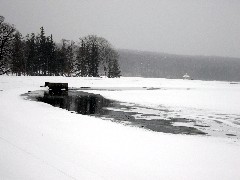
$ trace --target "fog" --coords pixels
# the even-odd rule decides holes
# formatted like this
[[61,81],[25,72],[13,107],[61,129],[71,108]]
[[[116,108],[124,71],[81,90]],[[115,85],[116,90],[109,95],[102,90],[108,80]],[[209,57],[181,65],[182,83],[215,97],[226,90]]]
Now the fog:
[[132,49],[179,54],[194,55],[210,55],[221,56],[240,57],[240,0],[0,0],[0,14],[4,16],[8,22],[15,24],[16,28],[24,35],[33,32],[39,32],[39,27],[44,26],[47,34],[51,33],[56,41],[60,41],[63,38],[78,41],[79,37],[91,34],[102,36],[109,40],[116,48],[127,49]]

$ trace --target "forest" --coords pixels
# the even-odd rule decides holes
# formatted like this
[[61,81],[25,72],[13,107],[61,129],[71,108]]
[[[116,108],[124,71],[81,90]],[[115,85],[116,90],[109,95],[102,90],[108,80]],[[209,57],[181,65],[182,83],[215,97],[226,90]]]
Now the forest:
[[53,35],[46,35],[43,27],[41,27],[39,33],[30,33],[23,37],[21,33],[11,24],[6,22],[4,17],[0,15],[0,75],[7,74],[11,74],[19,76],[23,75],[28,76],[65,76],[72,77],[70,76],[93,77],[106,76],[110,78],[120,77],[121,73],[118,61],[119,57],[118,52],[113,47],[105,38],[94,35],[90,35],[79,38],[79,42],[75,42],[71,40],[62,39],[60,44],[53,41]]

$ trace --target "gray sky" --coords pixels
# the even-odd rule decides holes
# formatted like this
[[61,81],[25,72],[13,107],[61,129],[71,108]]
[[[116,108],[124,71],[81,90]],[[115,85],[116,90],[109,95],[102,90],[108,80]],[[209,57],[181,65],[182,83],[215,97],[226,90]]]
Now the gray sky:
[[4,16],[8,22],[14,24],[23,35],[33,32],[39,32],[39,27],[44,26],[47,34],[52,33],[56,42],[63,38],[76,41],[82,36],[90,34],[94,34],[105,37],[108,40],[117,48],[145,50],[179,54],[200,55],[214,55],[221,56],[240,57],[240,0],[0,0],[0,14]]

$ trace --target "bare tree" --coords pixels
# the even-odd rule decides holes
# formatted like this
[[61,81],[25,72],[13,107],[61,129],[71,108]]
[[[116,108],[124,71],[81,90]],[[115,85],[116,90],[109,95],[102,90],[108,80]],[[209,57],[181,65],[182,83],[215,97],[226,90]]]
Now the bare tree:
[[16,31],[14,27],[14,26],[4,22],[4,17],[2,16],[0,16],[0,75],[5,73],[9,71],[9,59],[11,55],[11,45],[13,41],[14,37],[14,32]]
[[0,25],[3,23],[5,18],[4,17],[0,15]]
[[[95,76],[104,75],[110,77],[118,77],[120,76],[120,72],[119,68],[117,73],[113,72],[115,71],[113,70],[120,66],[118,66],[118,55],[116,51],[113,47],[105,38],[99,37],[95,35],[89,35],[82,38],[80,38],[80,45],[78,57],[78,60],[80,60],[79,64],[81,64],[81,66],[86,66],[80,62],[84,59],[87,59],[83,61],[87,64],[87,68],[91,71],[93,71],[92,75],[89,71],[87,74],[89,76]],[[88,52],[84,53],[84,48],[86,52],[87,51]],[[87,57],[86,54],[90,54]],[[89,50],[87,50],[88,48],[89,46]]]

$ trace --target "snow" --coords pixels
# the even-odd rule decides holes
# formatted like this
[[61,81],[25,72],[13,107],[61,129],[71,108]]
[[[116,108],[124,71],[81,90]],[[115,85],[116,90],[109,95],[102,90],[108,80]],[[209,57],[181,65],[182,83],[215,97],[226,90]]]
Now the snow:
[[[215,82],[141,78],[121,78],[117,79],[99,78],[38,77],[37,77],[26,77],[0,76],[0,179],[120,179],[178,179],[182,180],[199,179],[216,179],[237,180],[240,176],[240,140],[211,136],[198,136],[176,135],[153,132],[135,127],[126,126],[97,118],[72,113],[43,103],[26,100],[20,95],[30,91],[42,89],[38,86],[44,85],[44,81],[57,82],[68,82],[70,87],[119,87],[151,87],[157,87],[162,89],[156,90],[139,90],[103,91],[94,90],[94,92],[113,99],[129,103],[133,103],[156,108],[162,107],[174,109],[174,111],[195,117],[200,114],[204,117],[212,113],[216,115],[219,113],[238,118],[240,114],[238,109],[240,96],[240,84],[231,84],[227,82]],[[230,123],[233,121],[226,119],[224,123]],[[235,123],[235,129],[239,127]]]

